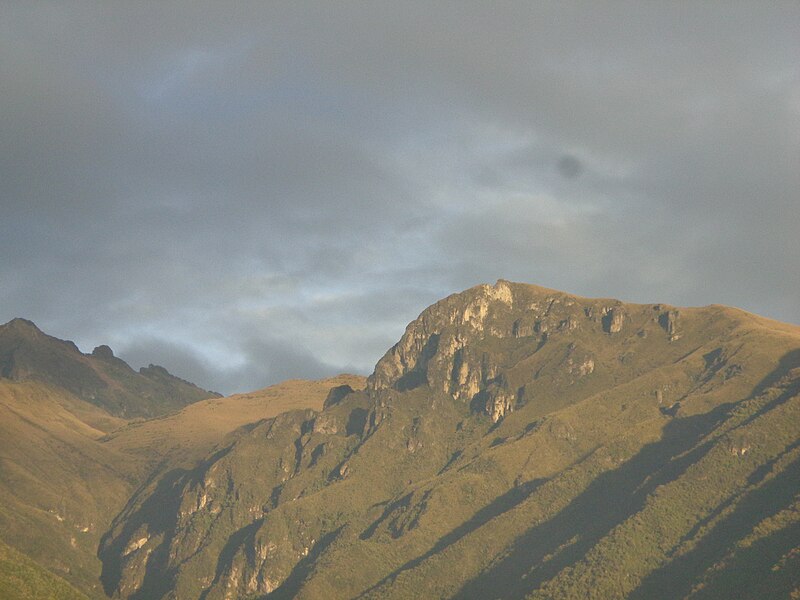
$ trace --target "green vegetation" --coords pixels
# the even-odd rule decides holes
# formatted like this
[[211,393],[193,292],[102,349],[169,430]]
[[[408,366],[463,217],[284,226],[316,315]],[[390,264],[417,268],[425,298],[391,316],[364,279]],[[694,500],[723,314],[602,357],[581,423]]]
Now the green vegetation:
[[[363,378],[348,376],[321,382],[290,382],[245,395],[223,399],[214,397],[191,404],[185,410],[146,421],[124,419],[109,412],[124,414],[138,410],[122,410],[75,394],[101,382],[105,389],[134,395],[155,385],[171,390],[173,407],[209,394],[153,366],[138,375],[103,346],[90,355],[81,354],[72,344],[47,336],[29,322],[16,320],[0,328],[0,472],[0,537],[41,566],[93,598],[105,597],[100,581],[101,565],[96,553],[103,535],[136,488],[160,473],[204,458],[212,448],[238,428],[290,408],[310,406],[321,408],[330,387],[345,383],[363,387]],[[160,413],[168,407],[155,394],[145,398]]]
[[[293,598],[599,598],[800,598],[800,329],[720,306],[690,309],[580,298],[541,288],[500,282],[448,297],[425,310],[381,360],[367,382],[350,375],[319,382],[291,382],[232,398],[211,398],[149,420],[123,420],[114,405],[87,401],[67,385],[90,380],[68,366],[74,358],[104,380],[136,395],[140,377],[172,385],[173,378],[156,367],[137,374],[102,347],[89,357],[21,322],[11,328],[26,344],[0,343],[5,378],[0,385],[0,532],[17,550],[0,546],[5,586],[22,581],[18,594],[47,598],[47,586],[72,585],[91,598]],[[22,376],[31,365],[56,365],[42,377]]]
[[800,330],[723,307],[687,309],[583,299],[536,287],[502,283],[452,296],[427,309],[377,365],[366,391],[349,394],[323,411],[291,411],[242,431],[213,456],[191,468],[169,473],[138,493],[115,522],[100,553],[106,590],[132,598],[188,597],[349,598],[678,598],[781,597],[800,592],[797,496],[800,491]]
[[0,541],[0,598],[7,600],[87,600],[87,597],[79,592],[67,583],[44,569],[29,558]]

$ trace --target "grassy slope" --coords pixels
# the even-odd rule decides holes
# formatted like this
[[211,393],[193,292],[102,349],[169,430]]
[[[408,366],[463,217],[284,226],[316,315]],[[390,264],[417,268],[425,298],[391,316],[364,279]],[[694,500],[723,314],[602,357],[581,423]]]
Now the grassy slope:
[[[522,598],[538,589],[540,597],[726,597],[732,575],[749,596],[796,589],[798,461],[800,334],[799,329],[719,306],[681,310],[680,338],[670,342],[658,318],[668,307],[626,305],[627,320],[620,334],[605,334],[599,319],[583,319],[579,328],[540,339],[489,335],[473,339],[471,352],[495,362],[513,389],[524,385],[526,402],[497,426],[437,390],[440,382],[401,393],[354,394],[321,415],[298,411],[261,424],[194,470],[176,473],[136,501],[118,522],[104,551],[107,583],[125,596],[157,598],[174,588],[181,597],[219,598],[272,591],[270,598],[431,597]],[[570,374],[570,357],[593,357],[595,372],[581,378]],[[499,308],[493,331],[509,331],[517,313]],[[578,318],[589,303],[611,303],[573,298],[563,305]],[[742,562],[747,556],[760,558],[747,563],[759,576],[743,577]],[[757,550],[772,547],[768,557]]]
[[[704,572],[741,542],[762,519],[785,510],[792,514],[793,495],[800,491],[795,475],[800,421],[799,372],[788,373],[797,360],[800,336],[796,327],[761,328],[759,320],[737,311],[712,307],[689,314],[707,324],[714,310],[734,324],[721,340],[695,349],[682,360],[555,413],[558,419],[568,423],[574,439],[567,446],[579,451],[574,464],[553,474],[545,464],[522,473],[524,481],[543,481],[530,492],[519,493],[515,500],[488,504],[489,519],[469,519],[444,536],[419,560],[409,561],[371,592],[374,597],[414,597],[423,588],[430,597],[521,597],[539,587],[536,598],[682,597],[703,582]],[[493,464],[514,468],[514,454],[546,456],[544,444],[536,445],[533,435],[498,446],[496,456],[507,446],[510,456],[496,457]],[[652,404],[652,390],[659,386],[683,403],[677,418],[664,418]],[[718,348],[723,348],[731,366],[740,362],[747,369],[726,380],[726,368],[693,364]],[[774,559],[785,560],[783,586],[800,586],[796,573],[792,584],[792,547],[800,538],[794,537]],[[742,597],[784,597],[784,588],[768,588],[774,596],[740,591]],[[704,587],[710,597],[731,597],[731,591]],[[770,483],[785,492],[780,497],[758,489]],[[735,533],[726,529],[731,518],[740,524]],[[707,340],[683,339],[689,347]],[[703,561],[697,561],[697,548],[704,549]],[[760,565],[764,574],[774,565]],[[725,578],[715,577],[718,588]],[[745,456],[736,452],[749,446]],[[779,532],[765,524],[764,531]]]
[[141,461],[105,447],[99,440],[106,433],[97,427],[111,428],[124,422],[60,390],[35,382],[16,383],[0,379],[0,527],[3,539],[51,570],[85,590],[97,588],[98,563],[96,549],[107,524],[124,504],[143,472]]
[[37,382],[16,382],[0,379],[0,529],[3,539],[90,595],[103,596],[99,581],[100,565],[96,553],[102,536],[135,489],[152,475],[153,469],[188,464],[237,428],[290,408],[321,407],[330,387],[344,384],[363,385],[363,377],[344,376],[320,382],[288,382],[257,392],[221,399],[211,399],[192,405],[184,411],[158,419],[129,423],[60,389]]
[[49,572],[29,558],[0,541],[0,597],[4,600],[86,600],[86,596],[79,592],[65,581]]
[[290,410],[305,409],[321,410],[323,402],[332,387],[349,385],[355,389],[362,389],[365,384],[365,377],[350,375],[340,375],[335,377],[316,381],[291,380],[256,391],[227,397],[210,399],[193,404],[176,413],[159,418],[130,424],[114,432],[105,440],[108,446],[117,450],[142,456],[152,461],[163,461],[170,466],[188,465],[205,456],[230,433],[243,426]]
[[177,410],[199,400],[219,396],[169,374],[164,368],[151,366],[136,372],[122,360],[113,356],[113,352],[106,346],[98,347],[92,354],[84,354],[71,342],[58,339],[42,332],[32,322],[21,319],[15,319],[0,326],[0,377],[14,381],[37,381],[69,393],[118,417],[153,417]]

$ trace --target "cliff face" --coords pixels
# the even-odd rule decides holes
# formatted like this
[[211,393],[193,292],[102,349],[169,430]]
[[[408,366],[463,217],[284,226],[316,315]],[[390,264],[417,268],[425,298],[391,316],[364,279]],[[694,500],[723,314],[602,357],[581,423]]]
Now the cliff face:
[[[541,373],[516,367],[535,354],[549,342],[548,350],[569,340],[563,352],[563,367],[557,375],[575,379],[592,374],[596,365],[591,346],[599,344],[609,346],[615,345],[608,337],[622,332],[627,318],[626,310],[619,301],[589,300],[534,286],[512,283],[500,280],[493,286],[481,285],[438,302],[427,309],[408,326],[400,341],[380,359],[368,383],[372,390],[392,389],[403,391],[424,385],[483,411],[496,422],[531,396],[525,393]],[[629,326],[644,338],[654,323],[662,323],[671,341],[676,340],[677,312],[657,306],[637,309],[635,322]]]
[[[192,469],[172,471],[140,491],[117,518],[100,551],[106,592],[125,598],[330,598],[658,597],[668,585],[678,596],[731,597],[730,579],[751,598],[768,589],[797,590],[800,439],[800,330],[719,306],[689,309],[582,298],[538,287],[502,281],[453,295],[427,308],[377,364],[365,391],[334,390],[322,411],[293,411],[252,425]],[[750,576],[741,576],[742,561],[750,561]]]

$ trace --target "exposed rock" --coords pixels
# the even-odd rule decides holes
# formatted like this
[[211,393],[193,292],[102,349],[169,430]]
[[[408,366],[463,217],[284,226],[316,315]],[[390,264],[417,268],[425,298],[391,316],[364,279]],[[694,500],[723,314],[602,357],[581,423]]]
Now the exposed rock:
[[406,443],[406,448],[408,452],[413,454],[415,452],[419,449],[421,449],[424,445],[422,441],[416,438],[409,438]]
[[108,346],[106,345],[101,345],[94,348],[91,355],[97,358],[108,360],[114,358],[113,350]]
[[737,444],[733,444],[729,447],[729,451],[735,456],[740,458],[745,456],[749,451],[751,446],[748,442],[744,442]]
[[512,337],[517,338],[528,337],[532,336],[534,332],[533,325],[529,323],[526,324],[522,319],[517,319],[512,326]]
[[[494,286],[482,285],[449,297],[429,307],[414,321],[410,323],[400,341],[381,358],[367,384],[369,389],[383,389],[387,388],[408,389],[427,383],[439,386],[446,393],[449,386],[446,376],[453,374],[452,364],[455,353],[466,345],[470,338],[483,335],[487,331],[486,322],[495,312],[491,307],[508,310],[513,306],[514,300],[512,288],[508,282],[499,281]],[[495,336],[503,330],[491,325],[487,332]],[[436,378],[427,376],[432,369],[435,373]]]
[[454,358],[452,383],[449,392],[455,400],[460,401],[468,402],[479,393],[484,379],[481,366],[479,365],[471,364],[465,352],[460,351]]
[[578,376],[584,376],[590,374],[594,371],[595,365],[594,360],[590,358],[583,359],[583,361],[576,365],[577,371]]
[[620,332],[623,326],[625,319],[624,311],[619,306],[605,310],[605,315],[603,318],[603,327],[606,332],[612,334]]
[[679,311],[675,310],[670,310],[665,313],[661,314],[659,318],[659,322],[669,336],[669,341],[676,341],[681,337],[678,331],[678,319],[680,315]]
[[338,404],[348,395],[354,392],[354,389],[349,385],[345,384],[331,388],[323,404],[323,410]]
[[579,325],[578,320],[574,316],[570,315],[567,319],[563,320],[559,323],[559,330],[573,331],[577,329]]
[[139,369],[139,373],[146,376],[151,377],[172,377],[165,367],[159,365],[149,364],[148,367],[142,367]]
[[490,417],[493,423],[496,423],[502,419],[513,411],[513,397],[504,391],[500,390],[488,395],[485,406],[485,411]]
[[123,553],[123,556],[126,556],[138,550],[144,546],[149,540],[149,536],[145,535],[145,536],[133,540],[128,544]]
[[[313,433],[330,434],[336,434],[339,430],[339,425],[337,420],[333,415],[323,412],[314,419],[313,426]],[[350,386],[342,386],[346,388]]]

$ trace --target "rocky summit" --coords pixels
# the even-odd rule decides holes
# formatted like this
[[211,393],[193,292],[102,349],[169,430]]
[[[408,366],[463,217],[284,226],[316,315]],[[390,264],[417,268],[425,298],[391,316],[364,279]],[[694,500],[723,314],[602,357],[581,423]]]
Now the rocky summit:
[[501,281],[449,296],[423,311],[378,363],[363,388],[337,381],[320,404],[261,418],[230,433],[199,460],[150,473],[107,529],[99,546],[102,592],[110,597],[135,599],[342,598],[784,598],[800,595],[800,328],[722,306],[688,308],[584,298],[536,286]]

